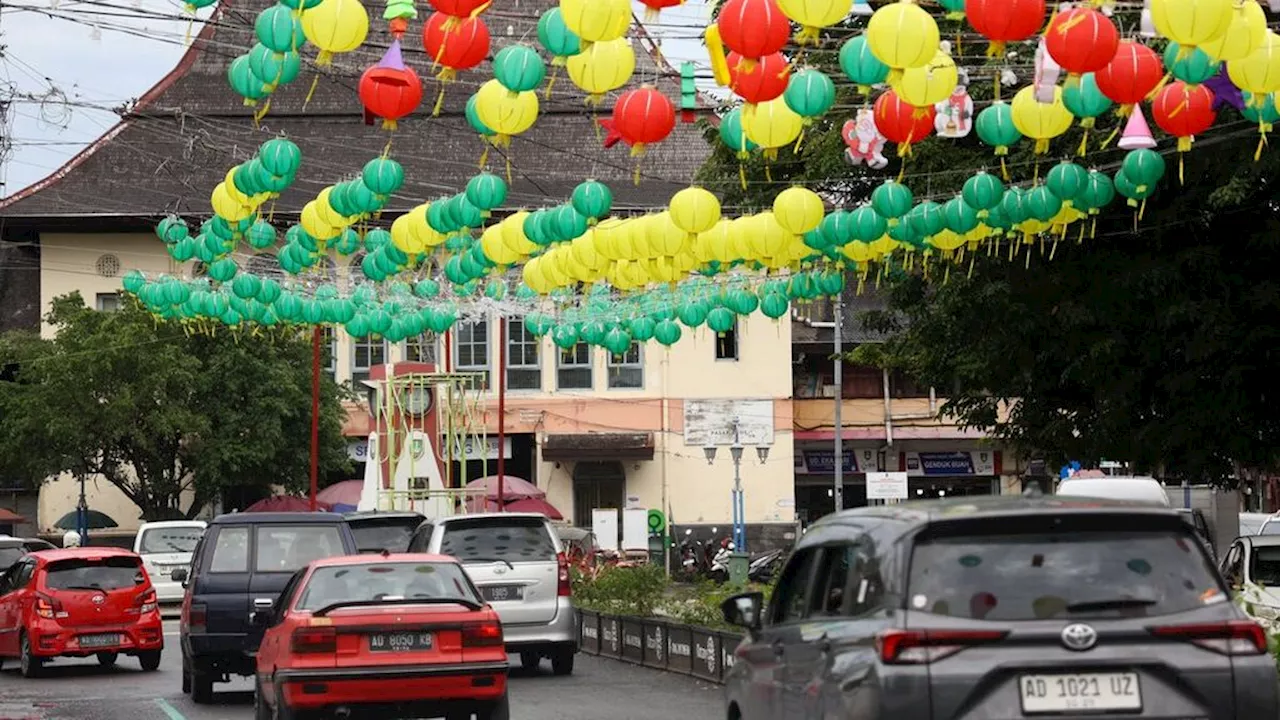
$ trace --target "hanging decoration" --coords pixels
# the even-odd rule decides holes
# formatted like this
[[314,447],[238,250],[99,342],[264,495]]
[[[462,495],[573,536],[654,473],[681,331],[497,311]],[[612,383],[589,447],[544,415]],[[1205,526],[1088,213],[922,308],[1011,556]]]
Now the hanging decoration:
[[806,45],[818,45],[821,29],[838,24],[849,16],[854,0],[778,0],[779,7],[790,20],[801,26],[801,30],[795,35],[795,43],[802,47]]
[[1115,56],[1107,66],[1095,73],[1095,80],[1102,93],[1120,106],[1117,110],[1117,116],[1126,117],[1131,113],[1134,107],[1154,91],[1163,78],[1163,69],[1160,57],[1145,45],[1131,41],[1120,41]]
[[586,103],[595,106],[603,101],[605,94],[624,87],[631,78],[635,70],[636,58],[630,40],[624,37],[611,40],[592,42],[583,52],[569,58],[567,62],[568,74],[576,86],[587,93]]
[[488,56],[491,42],[489,30],[477,11],[470,16],[462,17],[449,15],[442,12],[432,13],[423,28],[423,48],[432,62],[432,68],[441,67],[436,76],[441,85],[433,113],[438,116],[442,110],[447,85],[456,80],[458,73],[475,67]]
[[624,92],[615,104],[611,118],[597,121],[609,132],[604,142],[605,147],[611,147],[620,140],[629,146],[633,157],[643,155],[647,146],[660,142],[668,137],[675,127],[675,110],[670,100],[653,86],[645,85],[638,89]]
[[421,103],[423,96],[423,87],[415,71],[404,63],[399,39],[393,41],[379,63],[365,70],[359,82],[358,93],[364,108],[366,124],[373,124],[375,118],[381,118],[383,129],[396,130],[399,120],[415,111]]
[[940,37],[936,22],[931,15],[917,5],[900,0],[883,6],[874,12],[868,24],[865,33],[870,50],[880,61],[890,68],[887,80],[893,86],[906,69],[922,67],[930,63],[938,53]]
[[964,0],[965,18],[976,30],[990,41],[987,57],[1003,57],[1007,43],[1026,40],[1036,34],[1044,24],[1045,8],[1044,0]]
[[331,64],[333,55],[350,52],[360,47],[368,34],[369,24],[368,14],[360,0],[324,0],[301,14],[301,25],[306,39],[320,50],[314,63],[321,68]]
[[1156,148],[1157,144],[1152,135],[1140,106],[1136,106],[1125,125],[1121,138],[1117,144],[1119,148],[1127,150]]
[[933,132],[935,111],[931,105],[923,108],[911,105],[897,95],[895,91],[889,90],[882,94],[874,103],[874,118],[877,129],[887,140],[897,145],[897,155],[901,157],[910,156],[912,145],[925,139]]
[[882,169],[888,165],[888,160],[883,154],[883,149],[887,140],[879,131],[876,125],[873,111],[867,107],[858,110],[855,119],[846,121],[842,129],[842,137],[847,147],[845,152],[847,160],[854,165],[864,164],[873,169]]
[[1056,64],[1069,73],[1067,83],[1068,88],[1077,83],[1080,75],[1100,70],[1106,67],[1114,57],[1119,43],[1119,33],[1112,20],[1097,10],[1087,7],[1073,7],[1056,14],[1046,29],[1044,35],[1045,48]]
[[418,13],[413,0],[386,0],[386,6],[382,17],[388,24],[388,29],[394,41],[402,40],[404,33],[408,31],[409,22],[418,18]]
[[964,84],[957,84],[949,97],[936,103],[934,107],[936,112],[935,125],[935,131],[939,137],[951,139],[960,139],[968,136],[972,130],[974,113],[974,103]]
[[745,58],[732,51],[727,57],[730,79],[729,88],[746,102],[753,103],[767,102],[783,95],[787,88],[791,77],[790,64],[784,55],[777,53],[752,60],[750,64],[746,63]]
[[1074,117],[1063,102],[1061,88],[1054,87],[1052,102],[1046,104],[1037,100],[1034,87],[1027,87],[1016,93],[1011,105],[1012,120],[1019,133],[1036,141],[1034,152],[1039,156],[1048,152],[1050,141],[1066,132],[1074,121]]
[[1215,122],[1216,114],[1213,105],[1213,92],[1203,85],[1187,85],[1178,80],[1164,87],[1152,102],[1152,114],[1157,124],[1161,129],[1177,138],[1177,149],[1179,153],[1179,181],[1183,180],[1183,154],[1190,150],[1195,136],[1204,132]]

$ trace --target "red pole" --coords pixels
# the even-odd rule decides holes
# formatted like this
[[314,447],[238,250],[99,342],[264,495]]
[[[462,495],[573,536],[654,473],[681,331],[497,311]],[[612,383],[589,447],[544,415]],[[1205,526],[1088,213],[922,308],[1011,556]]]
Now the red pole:
[[498,393],[497,425],[498,435],[498,457],[497,462],[498,484],[498,504],[500,512],[505,509],[505,405],[507,350],[506,336],[507,332],[507,323],[505,318],[499,318],[499,345],[497,389]]
[[317,326],[313,329],[312,346],[312,404],[310,462],[310,508],[313,512],[317,510],[319,459],[320,398],[321,354],[322,328]]

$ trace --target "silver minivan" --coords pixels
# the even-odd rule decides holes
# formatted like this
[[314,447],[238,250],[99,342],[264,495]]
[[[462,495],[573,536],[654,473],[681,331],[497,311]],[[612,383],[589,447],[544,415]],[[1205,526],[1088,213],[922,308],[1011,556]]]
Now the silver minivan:
[[537,667],[543,658],[550,658],[554,674],[571,675],[578,646],[576,614],[572,601],[568,562],[557,533],[547,517],[536,513],[489,513],[455,516],[426,521],[419,527],[410,543],[409,551],[448,555],[460,561],[485,600],[494,608],[501,620],[508,653],[520,655],[522,665],[527,668]]

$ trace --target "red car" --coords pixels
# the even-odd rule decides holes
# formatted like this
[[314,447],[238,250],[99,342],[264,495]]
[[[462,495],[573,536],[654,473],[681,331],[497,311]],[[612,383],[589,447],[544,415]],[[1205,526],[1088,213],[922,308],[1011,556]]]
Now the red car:
[[108,547],[88,547],[38,551],[27,555],[0,574],[0,665],[8,658],[18,658],[24,677],[39,675],[45,663],[56,657],[96,657],[103,666],[114,665],[120,653],[137,657],[144,671],[153,671],[159,668],[163,646],[162,624],[155,591],[138,555],[126,550]]
[[256,614],[253,620],[265,630],[257,655],[255,714],[256,720],[287,720],[321,711],[343,717],[368,714],[377,717],[445,717],[449,720],[469,719],[473,714],[481,720],[509,720],[507,689],[508,663],[499,616],[482,599],[460,564],[452,557],[426,554],[386,554],[335,557],[316,561],[293,575],[273,609]]

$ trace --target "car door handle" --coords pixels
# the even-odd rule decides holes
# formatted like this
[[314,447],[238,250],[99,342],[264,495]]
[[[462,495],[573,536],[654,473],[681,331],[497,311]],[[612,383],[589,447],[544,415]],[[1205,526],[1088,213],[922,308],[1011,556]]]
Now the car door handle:
[[253,602],[255,610],[265,610],[269,609],[273,606],[274,602],[271,598],[255,598]]

